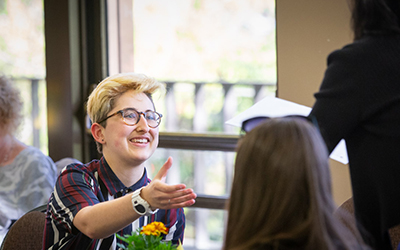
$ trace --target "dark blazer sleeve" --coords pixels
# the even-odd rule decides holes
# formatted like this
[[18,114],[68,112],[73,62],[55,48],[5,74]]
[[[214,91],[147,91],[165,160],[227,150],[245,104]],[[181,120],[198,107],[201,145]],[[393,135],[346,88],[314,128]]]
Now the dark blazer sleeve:
[[335,147],[341,139],[345,138],[351,131],[355,129],[359,121],[361,115],[362,99],[363,94],[358,83],[363,80],[359,76],[359,70],[358,65],[354,59],[355,55],[351,53],[351,48],[346,47],[330,54],[328,58],[328,66],[325,72],[324,78],[319,91],[315,95],[316,101],[309,116],[316,119],[322,135],[327,145],[328,151],[332,152]]

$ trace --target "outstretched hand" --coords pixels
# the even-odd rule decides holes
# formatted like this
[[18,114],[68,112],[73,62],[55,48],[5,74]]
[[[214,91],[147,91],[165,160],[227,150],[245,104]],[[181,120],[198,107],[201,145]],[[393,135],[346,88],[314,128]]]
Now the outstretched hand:
[[150,183],[149,185],[142,189],[141,193],[141,197],[148,202],[152,209],[154,210],[158,208],[163,209],[172,209],[190,206],[194,204],[196,196],[197,196],[192,189],[188,189],[185,184],[180,184],[170,185],[165,183],[166,176],[168,171],[171,167],[173,162],[172,157],[169,157],[157,174]]

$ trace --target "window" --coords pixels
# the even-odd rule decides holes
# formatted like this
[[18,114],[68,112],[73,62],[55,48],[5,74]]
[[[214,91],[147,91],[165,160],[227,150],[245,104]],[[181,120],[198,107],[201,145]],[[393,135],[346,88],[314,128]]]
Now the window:
[[268,95],[275,95],[276,85],[275,13],[274,1],[256,0],[252,1],[238,0],[215,1],[211,0],[174,0],[168,1],[128,0],[123,1],[108,1],[108,40],[109,74],[132,71],[147,74],[167,83],[168,91],[166,98],[155,99],[157,107],[165,117],[160,127],[160,131],[206,133],[211,132],[237,134],[239,129],[224,125],[224,121],[250,107],[255,102]]
[[43,6],[43,0],[2,0],[0,4],[0,73],[5,75],[13,81],[21,92],[21,96],[24,103],[23,113],[24,115],[24,120],[16,137],[27,145],[32,145],[39,148],[47,155],[48,151],[46,103],[45,60]]

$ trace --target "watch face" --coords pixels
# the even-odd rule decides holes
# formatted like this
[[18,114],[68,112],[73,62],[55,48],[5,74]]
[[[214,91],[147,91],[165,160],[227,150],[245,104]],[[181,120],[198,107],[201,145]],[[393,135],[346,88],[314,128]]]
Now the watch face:
[[135,206],[136,210],[141,214],[145,213],[146,210],[144,206],[140,204],[139,204]]

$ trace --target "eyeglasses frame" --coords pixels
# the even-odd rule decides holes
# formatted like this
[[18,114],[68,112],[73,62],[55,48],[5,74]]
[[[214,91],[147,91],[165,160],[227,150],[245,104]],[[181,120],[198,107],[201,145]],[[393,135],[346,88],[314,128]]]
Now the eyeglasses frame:
[[[98,122],[99,124],[114,116],[118,114],[121,114],[121,117],[124,123],[129,126],[133,126],[138,124],[143,114],[144,119],[146,117],[145,113],[149,111],[151,111],[159,115],[158,123],[157,126],[150,126],[146,120],[147,125],[151,128],[156,128],[160,125],[161,121],[161,119],[163,116],[163,115],[155,111],[151,110],[147,110],[143,112],[141,112],[137,110],[134,108],[124,108],[124,109],[117,111],[114,113],[108,116],[102,120]],[[139,117],[136,123],[134,124],[128,124],[125,120],[123,113],[128,110],[133,110],[139,114]]]

